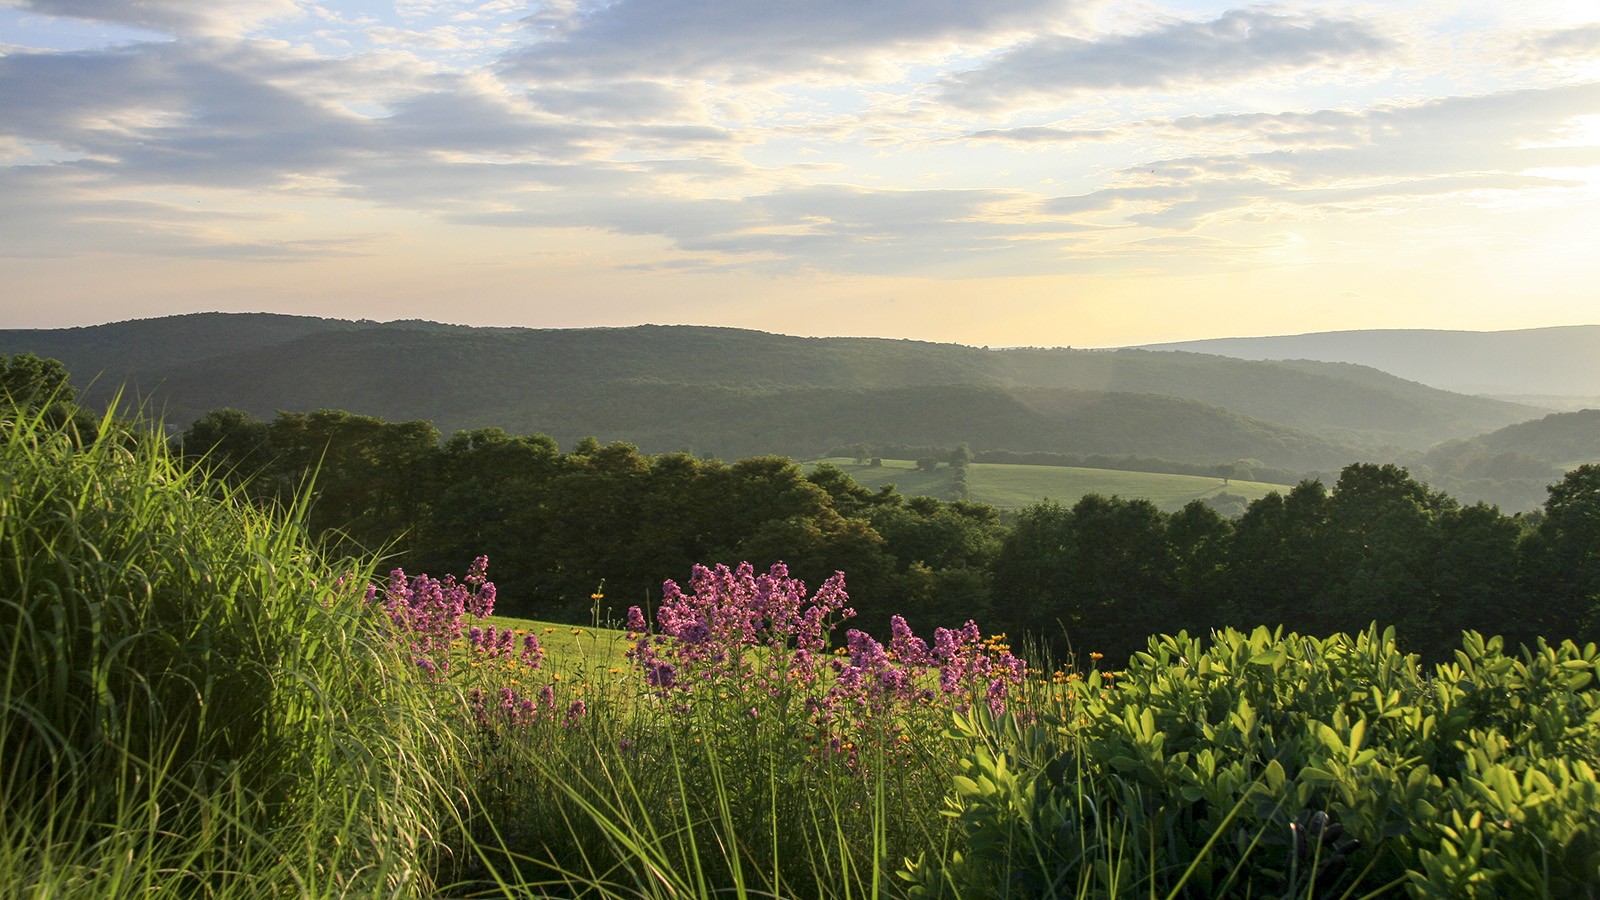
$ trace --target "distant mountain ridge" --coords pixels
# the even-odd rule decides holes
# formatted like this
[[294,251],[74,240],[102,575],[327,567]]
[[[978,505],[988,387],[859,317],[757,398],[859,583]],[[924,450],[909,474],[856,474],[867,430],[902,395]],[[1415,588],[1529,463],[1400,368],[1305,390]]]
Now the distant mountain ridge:
[[1270,465],[1326,471],[1386,447],[1421,449],[1445,439],[1469,437],[1542,415],[1548,410],[1440,391],[1366,368],[1338,364],[1250,362],[1191,353],[1027,349],[997,350],[904,340],[794,337],[728,328],[667,326],[596,329],[481,328],[422,322],[360,322],[275,315],[207,313],[72,329],[0,331],[0,354],[27,351],[61,359],[80,386],[100,375],[85,397],[102,400],[123,383],[180,427],[215,407],[234,406],[264,417],[278,410],[336,408],[392,420],[427,419],[443,430],[496,426],[515,432],[543,432],[565,443],[587,435],[632,442],[651,452],[689,448],[731,457],[771,452],[808,458],[852,442],[947,445],[965,441],[976,449],[1135,454],[1208,463],[1253,458]]
[[1372,367],[1403,378],[1459,393],[1506,397],[1541,398],[1544,402],[1571,405],[1590,400],[1600,406],[1600,325],[1578,325],[1490,332],[1410,329],[1339,331],[1263,337],[1227,338],[1143,345],[1141,349],[1197,352],[1250,360],[1304,360],[1352,363]]
[[1590,409],[1580,411],[1553,414],[1538,420],[1515,424],[1478,437],[1472,442],[1491,453],[1519,453],[1565,468],[1592,462],[1600,462],[1600,410]]

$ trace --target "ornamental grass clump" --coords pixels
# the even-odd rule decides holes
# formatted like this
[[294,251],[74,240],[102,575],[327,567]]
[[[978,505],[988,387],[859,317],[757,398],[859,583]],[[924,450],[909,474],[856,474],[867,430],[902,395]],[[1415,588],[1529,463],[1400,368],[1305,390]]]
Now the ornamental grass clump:
[[455,752],[404,658],[377,636],[356,587],[361,564],[324,559],[293,519],[262,512],[171,456],[160,434],[102,419],[95,430],[54,425],[40,415],[0,409],[0,639],[5,645],[0,723],[0,896],[246,896],[424,892]]

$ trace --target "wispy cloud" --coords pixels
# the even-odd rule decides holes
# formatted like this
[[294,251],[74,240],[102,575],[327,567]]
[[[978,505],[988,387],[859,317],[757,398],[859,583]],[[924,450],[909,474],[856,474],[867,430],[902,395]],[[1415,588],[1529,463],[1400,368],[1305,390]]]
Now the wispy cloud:
[[542,79],[724,76],[740,83],[790,78],[807,73],[853,74],[901,65],[892,52],[964,40],[989,41],[1066,17],[1071,10],[1068,0],[993,0],[976,4],[967,0],[800,0],[778,3],[737,0],[618,0],[608,3],[552,4],[531,19],[541,38],[507,57],[507,70],[518,77]]
[[1327,110],[1310,113],[1219,115],[1154,124],[1190,132],[1204,132],[1227,141],[1270,145],[1256,151],[1156,160],[1123,170],[1117,184],[1082,195],[1055,199],[1044,205],[1051,212],[1068,216],[1122,209],[1127,223],[1177,230],[1193,229],[1213,215],[1250,213],[1264,207],[1322,209],[1383,198],[1398,200],[1487,191],[1517,191],[1581,186],[1557,177],[1529,173],[1533,170],[1566,166],[1600,166],[1600,146],[1546,146],[1575,117],[1600,114],[1600,83],[1452,98],[1411,105],[1380,107],[1359,112]]
[[7,0],[11,5],[34,12],[91,21],[110,22],[172,34],[204,36],[235,36],[244,34],[268,21],[302,16],[302,9],[292,0],[133,0]]
[[1349,19],[1280,14],[1254,10],[1235,10],[1209,22],[1180,21],[1133,34],[1100,36],[1088,39],[1058,34],[1040,36],[1003,52],[990,63],[945,79],[943,100],[959,108],[983,111],[1055,104],[1093,91],[1178,90],[1198,85],[1214,86],[1326,67],[1336,68],[1394,52],[1395,42],[1365,22]]
[[1592,57],[1600,53],[1600,22],[1568,28],[1540,31],[1524,39],[1523,47],[1533,59],[1586,57]]

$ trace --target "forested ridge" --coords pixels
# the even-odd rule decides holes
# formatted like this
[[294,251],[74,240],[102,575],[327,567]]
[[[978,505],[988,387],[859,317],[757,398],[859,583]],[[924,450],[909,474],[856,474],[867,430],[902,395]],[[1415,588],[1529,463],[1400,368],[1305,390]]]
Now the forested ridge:
[[[0,352],[31,352],[60,359],[86,386],[85,402],[99,403],[125,382],[174,423],[188,422],[214,408],[235,407],[265,418],[280,410],[342,409],[395,421],[426,419],[446,432],[483,427],[549,434],[565,447],[583,436],[626,441],[652,453],[685,449],[729,458],[774,453],[810,459],[843,442],[969,444],[976,450],[1135,454],[1214,464],[1250,457],[1274,467],[1327,471],[1366,453],[1397,462],[1398,456],[1536,417],[1537,408],[1441,391],[1358,366],[1244,361],[1200,354],[1034,348],[992,349],[904,340],[794,337],[726,328],[659,326],[601,329],[473,328],[422,322],[355,322],[246,314],[198,314],[75,329],[0,331]],[[1185,428],[1164,427],[1172,415],[1182,415]]]

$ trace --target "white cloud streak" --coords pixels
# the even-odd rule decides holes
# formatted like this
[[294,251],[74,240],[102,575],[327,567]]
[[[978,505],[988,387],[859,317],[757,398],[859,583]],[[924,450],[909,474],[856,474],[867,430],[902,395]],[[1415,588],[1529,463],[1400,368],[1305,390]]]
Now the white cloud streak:
[[241,35],[271,20],[299,17],[303,13],[294,0],[6,0],[7,4],[29,11],[54,16],[113,23],[165,33],[208,37]]
[[983,42],[1066,18],[1072,10],[1064,0],[991,0],[979,3],[963,0],[777,0],[617,0],[611,3],[555,5],[531,21],[543,38],[508,56],[507,68],[513,75],[537,80],[602,79],[652,77],[725,77],[743,83],[817,74],[849,75],[878,69],[894,60],[891,53],[965,40]]
[[1178,22],[1140,33],[1084,39],[1065,35],[1043,35],[1006,51],[988,64],[945,79],[942,99],[958,108],[980,111],[1055,104],[1093,91],[1179,90],[1199,85],[1213,86],[1323,67],[1337,67],[1394,52],[1395,42],[1365,23],[1354,20],[1279,14],[1237,9],[1209,22]]

